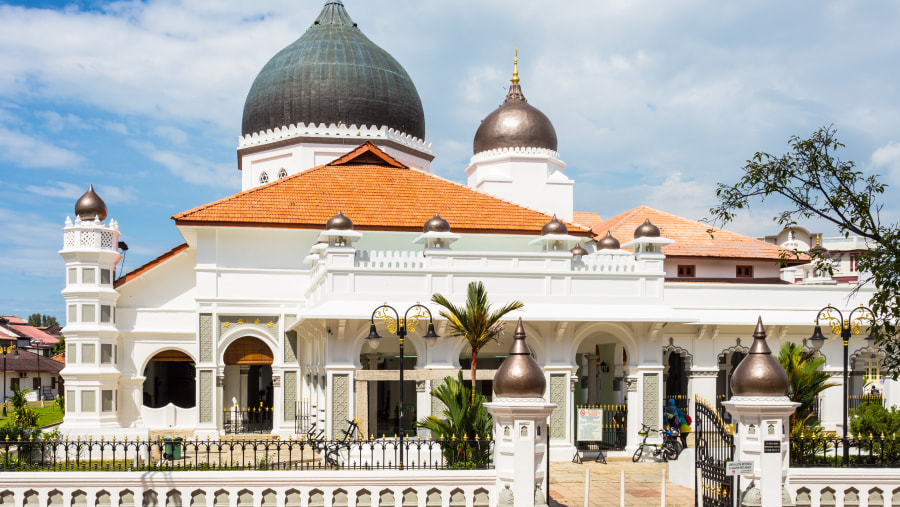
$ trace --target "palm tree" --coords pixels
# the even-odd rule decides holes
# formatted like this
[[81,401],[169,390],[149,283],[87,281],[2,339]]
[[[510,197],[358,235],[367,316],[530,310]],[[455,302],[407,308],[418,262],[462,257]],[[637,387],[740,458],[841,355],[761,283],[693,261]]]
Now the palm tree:
[[498,339],[502,331],[502,325],[501,318],[508,313],[515,310],[521,309],[524,305],[521,301],[515,300],[495,311],[491,312],[491,305],[488,301],[487,294],[483,284],[479,282],[469,282],[465,307],[455,305],[440,293],[432,295],[432,301],[446,309],[439,311],[440,315],[449,321],[452,330],[447,336],[464,338],[471,349],[472,359],[470,371],[471,375],[472,395],[474,401],[476,377],[476,361],[477,355],[481,348],[489,342]]
[[788,375],[790,385],[789,398],[800,405],[792,418],[791,424],[792,430],[797,423],[804,425],[816,425],[818,421],[814,420],[813,411],[818,397],[825,389],[838,385],[828,381],[829,375],[820,369],[826,361],[824,357],[817,356],[814,351],[804,351],[801,345],[788,342],[783,344],[779,352],[778,361],[784,368]]

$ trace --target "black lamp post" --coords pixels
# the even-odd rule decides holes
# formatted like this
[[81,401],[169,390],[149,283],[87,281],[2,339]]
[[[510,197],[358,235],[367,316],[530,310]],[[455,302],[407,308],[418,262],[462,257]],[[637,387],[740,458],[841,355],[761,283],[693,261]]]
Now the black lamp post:
[[[404,420],[404,339],[408,332],[414,332],[420,320],[427,316],[429,321],[427,331],[423,338],[430,339],[435,339],[439,337],[435,332],[432,315],[428,308],[418,303],[409,307],[401,320],[396,309],[385,303],[374,310],[370,319],[370,332],[366,339],[372,348],[376,349],[380,343],[381,337],[377,332],[375,324],[375,319],[383,320],[389,333],[396,334],[399,340],[400,366],[399,370],[400,384],[399,392],[400,402],[398,417],[400,439],[399,444],[399,468],[404,469],[404,439],[405,435]],[[413,316],[409,313],[414,310]]]
[[36,340],[37,352],[37,358],[38,380],[38,384],[37,401],[41,402],[41,406],[43,406],[42,391],[42,383],[40,363],[41,353],[41,348],[42,340]]
[[2,416],[7,417],[7,395],[6,397],[7,390],[6,361],[7,353],[14,350],[15,356],[18,356],[18,350],[15,343],[9,343],[4,345],[0,345],[0,352],[2,352],[3,358],[3,373],[4,371],[3,380],[3,403]]
[[[843,432],[842,441],[843,449],[842,466],[849,466],[849,443],[847,435],[848,429],[848,387],[849,340],[853,334],[859,334],[864,321],[868,321],[871,327],[874,323],[874,315],[872,310],[862,305],[851,310],[845,321],[843,314],[835,307],[828,305],[817,313],[815,330],[810,340],[815,350],[819,350],[826,339],[823,334],[818,321],[824,319],[832,329],[833,334],[840,335],[843,341]],[[871,330],[865,340],[870,340],[874,338]],[[854,314],[860,313],[854,319]],[[837,313],[836,317],[832,312]]]

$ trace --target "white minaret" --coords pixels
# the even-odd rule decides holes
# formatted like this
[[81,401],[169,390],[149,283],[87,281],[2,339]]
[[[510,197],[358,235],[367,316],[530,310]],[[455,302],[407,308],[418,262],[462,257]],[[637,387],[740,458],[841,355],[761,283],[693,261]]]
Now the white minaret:
[[66,301],[66,365],[62,372],[65,390],[65,418],[59,430],[71,436],[122,434],[118,414],[118,388],[120,373],[118,367],[118,331],[116,327],[116,302],[119,295],[113,287],[116,266],[122,257],[118,250],[119,226],[113,219],[106,223],[107,211],[105,204],[91,187],[77,202],[75,208],[75,221],[66,218],[63,249],[59,252],[66,264],[66,285],[62,293]]
[[560,159],[556,132],[549,118],[525,99],[519,81],[516,56],[513,75],[508,94],[502,105],[487,116],[477,130],[473,144],[473,156],[467,169],[468,185],[478,190],[568,221],[573,219],[573,181],[564,174],[566,164]]

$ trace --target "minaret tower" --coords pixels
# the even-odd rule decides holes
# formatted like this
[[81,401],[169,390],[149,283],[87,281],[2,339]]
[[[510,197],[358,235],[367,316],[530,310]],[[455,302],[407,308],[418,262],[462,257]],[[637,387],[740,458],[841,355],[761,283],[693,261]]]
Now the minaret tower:
[[565,165],[557,151],[558,142],[556,132],[549,118],[525,99],[520,83],[517,50],[508,94],[502,105],[487,116],[477,130],[473,144],[473,154],[467,172],[469,186],[478,190],[537,210],[549,215],[555,215],[564,221],[571,221],[573,217],[573,181],[564,174]]
[[60,431],[73,436],[121,434],[121,427],[118,416],[118,386],[120,374],[118,367],[118,331],[116,327],[116,302],[119,295],[113,286],[117,264],[122,258],[118,250],[119,230],[115,219],[105,223],[107,216],[107,206],[91,187],[75,204],[75,221],[66,218],[63,249],[59,252],[66,264],[66,285],[62,293],[66,302],[66,365],[62,372],[65,389],[65,418]]

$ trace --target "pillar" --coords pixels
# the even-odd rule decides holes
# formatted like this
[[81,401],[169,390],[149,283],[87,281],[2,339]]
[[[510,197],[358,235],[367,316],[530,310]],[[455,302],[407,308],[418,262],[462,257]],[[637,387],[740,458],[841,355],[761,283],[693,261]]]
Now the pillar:
[[[556,405],[541,398],[499,398],[494,402],[484,404],[493,418],[494,450],[494,465],[497,475],[498,505],[514,505],[518,507],[534,507],[538,505],[545,505],[548,490],[546,465],[549,440],[547,429],[548,420]],[[544,503],[537,503],[542,498]]]
[[740,495],[748,501],[743,505],[754,505],[757,493],[762,506],[782,506],[782,489],[788,473],[790,445],[789,437],[790,417],[800,404],[789,400],[786,396],[776,397],[736,396],[722,404],[733,417],[735,428],[735,461],[753,461],[753,474],[741,478],[753,481],[754,486],[748,486]]
[[697,369],[692,369],[688,381],[688,401],[689,413],[695,414],[694,401],[697,396],[707,400],[716,400],[716,386],[718,369],[707,369],[703,370]]

